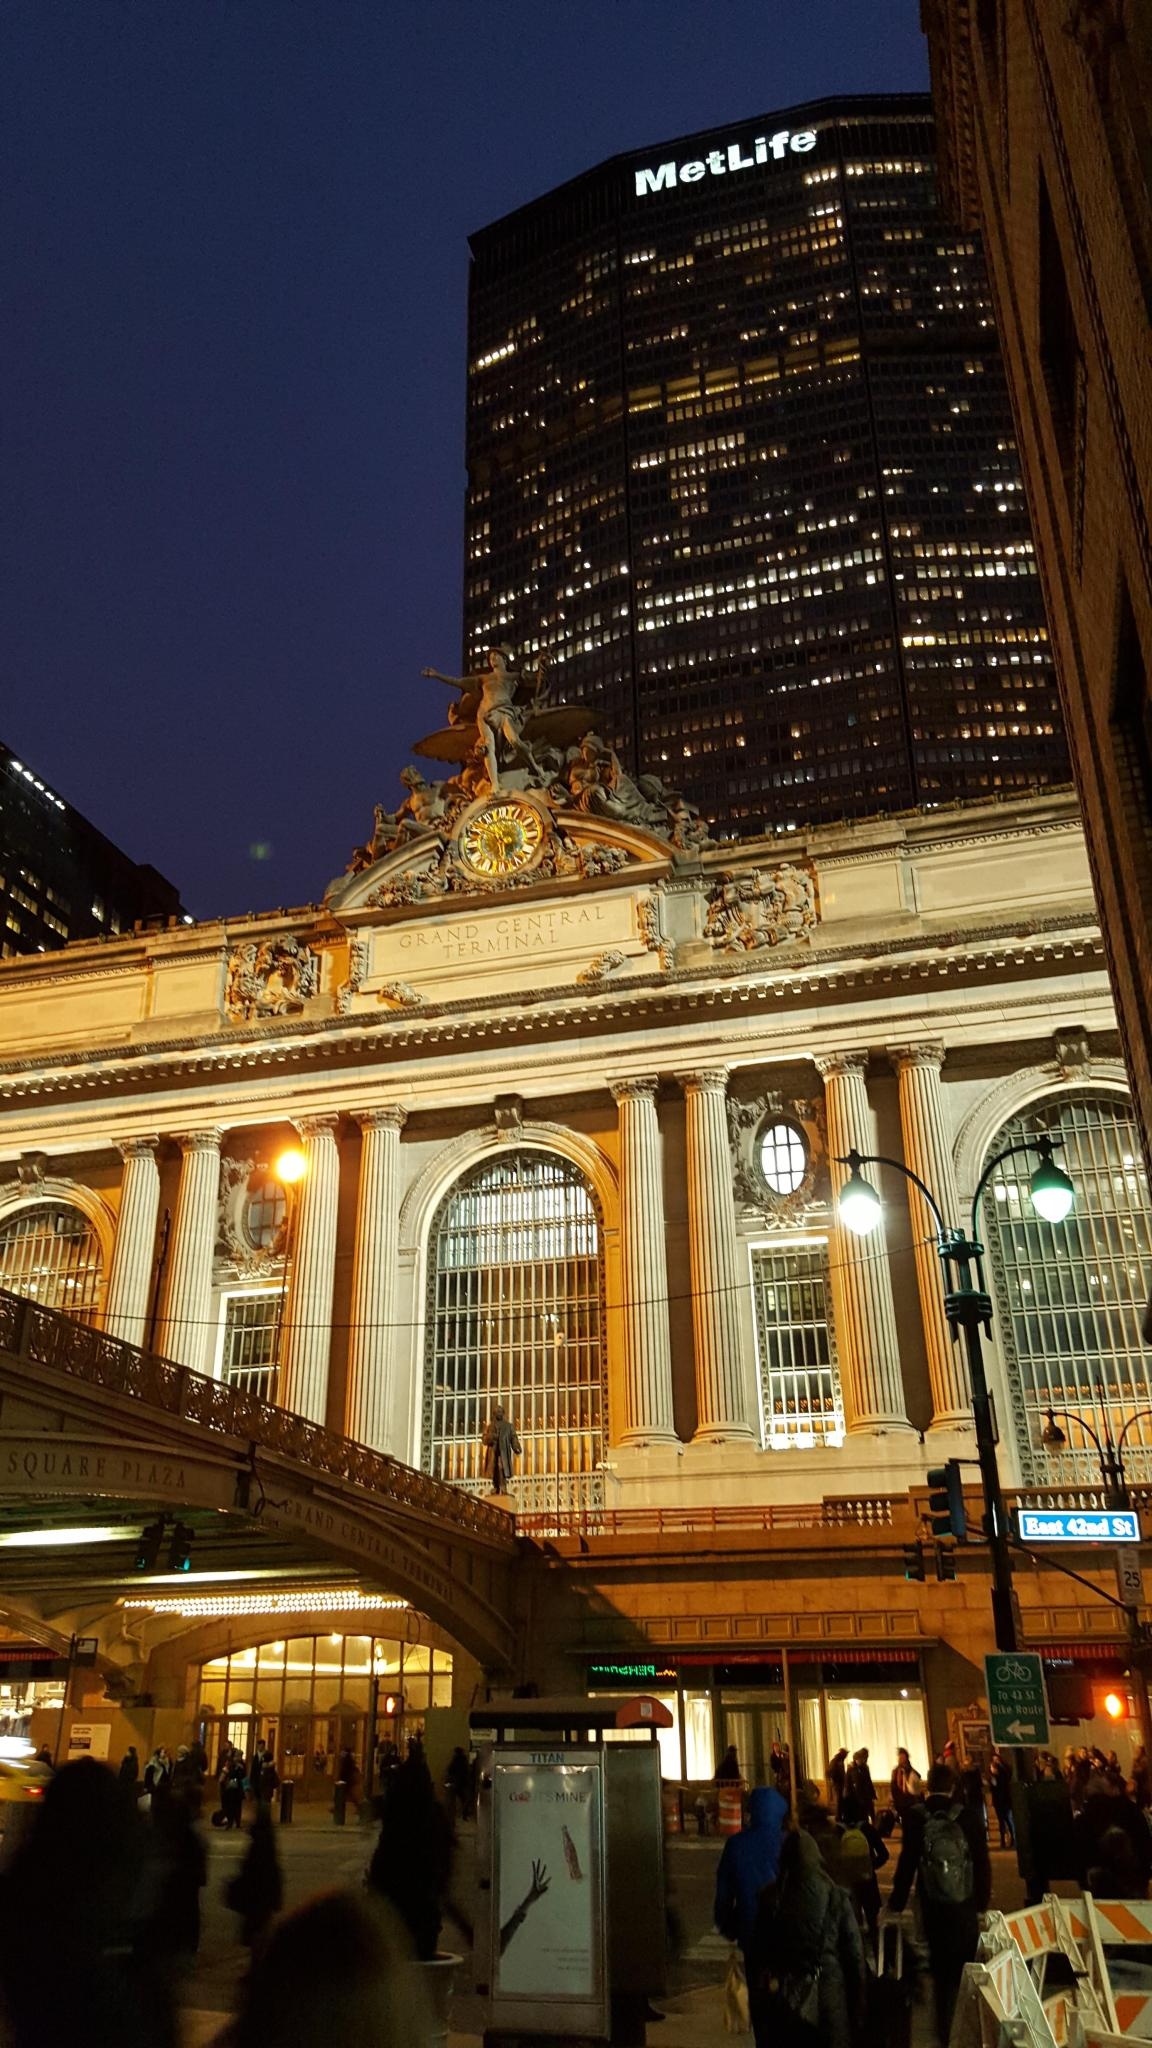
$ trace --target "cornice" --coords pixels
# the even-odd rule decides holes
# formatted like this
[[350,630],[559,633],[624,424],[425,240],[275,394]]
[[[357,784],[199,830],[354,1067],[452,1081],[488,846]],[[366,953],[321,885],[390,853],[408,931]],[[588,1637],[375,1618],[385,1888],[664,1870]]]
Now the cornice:
[[0,1100],[33,1094],[74,1092],[79,1086],[118,1087],[134,1082],[273,1065],[291,1066],[346,1050],[394,1060],[440,1043],[529,1036],[576,1027],[641,1019],[649,1022],[671,1013],[805,999],[890,987],[893,982],[948,982],[1073,958],[1104,961],[1103,940],[1094,921],[1078,929],[1054,919],[1031,921],[1025,931],[993,937],[961,931],[826,951],[781,949],[771,973],[763,959],[721,960],[634,978],[593,991],[578,984],[425,1005],[419,1010],[293,1019],[290,1033],[278,1023],[180,1040],[86,1049],[62,1056],[0,1063]]

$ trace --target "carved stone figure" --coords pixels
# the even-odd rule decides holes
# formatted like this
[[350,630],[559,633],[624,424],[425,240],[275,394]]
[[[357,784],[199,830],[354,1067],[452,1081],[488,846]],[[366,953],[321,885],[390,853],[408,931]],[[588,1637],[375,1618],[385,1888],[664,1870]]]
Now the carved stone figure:
[[229,960],[224,1002],[225,1012],[231,1022],[248,1022],[258,1018],[292,1014],[301,1010],[305,1001],[317,992],[319,964],[309,945],[287,934],[281,938],[250,942],[235,948]]
[[485,756],[491,790],[500,788],[500,764],[497,742],[503,740],[511,764],[522,759],[541,782],[546,780],[545,772],[535,758],[523,728],[531,712],[538,708],[542,691],[542,675],[524,674],[509,668],[505,649],[495,648],[488,650],[488,668],[458,678],[426,667],[422,674],[465,692],[449,713],[450,728],[466,731],[474,726]]
[[405,821],[410,820],[417,831],[440,830],[447,825],[448,807],[443,784],[429,782],[416,766],[407,766],[401,772],[400,779],[408,790],[408,796],[398,815],[398,822],[402,832]]
[[492,1483],[492,1491],[497,1494],[505,1494],[514,1475],[514,1458],[521,1456],[521,1444],[513,1426],[506,1418],[504,1408],[498,1404],[484,1430],[483,1442],[485,1471]]
[[805,937],[817,921],[814,884],[810,874],[787,863],[779,868],[740,875],[724,875],[711,893],[703,934],[725,951],[740,952],[769,948]]

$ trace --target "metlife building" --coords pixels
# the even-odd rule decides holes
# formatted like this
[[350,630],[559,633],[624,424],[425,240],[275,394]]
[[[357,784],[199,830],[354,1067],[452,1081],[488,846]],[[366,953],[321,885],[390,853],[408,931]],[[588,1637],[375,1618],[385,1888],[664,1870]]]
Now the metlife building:
[[938,203],[929,100],[905,95],[815,103],[615,158],[471,237],[465,654],[473,662],[494,642],[549,655],[559,690],[602,700],[602,729],[634,767],[675,781],[725,833],[780,830],[1064,781],[1068,768],[1029,525],[982,259],[975,242],[948,223]]

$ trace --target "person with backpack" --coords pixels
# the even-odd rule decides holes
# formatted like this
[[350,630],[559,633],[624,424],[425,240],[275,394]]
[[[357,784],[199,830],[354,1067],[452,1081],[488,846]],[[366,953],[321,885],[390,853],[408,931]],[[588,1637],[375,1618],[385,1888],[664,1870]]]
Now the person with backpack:
[[936,1763],[929,1772],[926,1802],[910,1810],[904,1826],[903,1844],[889,1901],[890,1914],[903,1912],[915,1883],[934,1983],[938,2038],[947,2044],[964,1964],[975,1960],[981,1915],[988,1909],[991,1890],[991,1872],[986,1830],[972,1809],[961,1804],[956,1774],[950,1764]]
[[750,1793],[747,1825],[726,1840],[718,1865],[713,1919],[716,1927],[724,1938],[740,1946],[746,1967],[761,1891],[776,1879],[788,1809],[783,1796],[774,1788],[757,1787]]
[[881,1906],[880,1892],[876,1872],[889,1861],[889,1852],[877,1828],[852,1794],[847,1793],[842,1806],[842,1832],[839,1844],[838,1871],[832,1873],[852,1898],[860,1923],[875,1941]]
[[829,1877],[813,1837],[802,1829],[788,1835],[781,1851],[777,1881],[762,1890],[748,1958],[749,2003],[756,2048],[852,2048],[864,2009],[867,1974],[860,1931],[847,1894]]

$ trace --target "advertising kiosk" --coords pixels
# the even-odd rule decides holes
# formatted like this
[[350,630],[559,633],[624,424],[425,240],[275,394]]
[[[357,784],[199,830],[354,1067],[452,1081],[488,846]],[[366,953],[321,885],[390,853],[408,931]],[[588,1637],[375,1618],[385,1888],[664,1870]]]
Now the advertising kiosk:
[[476,1930],[476,1989],[487,2001],[486,2044],[557,2040],[643,2044],[646,2006],[665,1989],[666,1947],[660,1764],[655,1729],[671,1724],[667,1708],[654,1698],[496,1700],[472,1711],[469,1722],[481,1762],[477,1844],[480,1910]]

